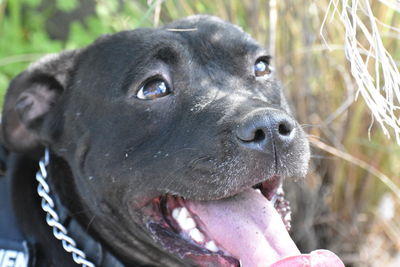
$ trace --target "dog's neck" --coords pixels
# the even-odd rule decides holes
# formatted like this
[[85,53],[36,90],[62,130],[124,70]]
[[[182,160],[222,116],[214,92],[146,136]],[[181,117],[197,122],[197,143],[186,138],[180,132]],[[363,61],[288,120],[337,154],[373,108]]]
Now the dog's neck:
[[46,148],[43,158],[39,162],[39,169],[36,174],[36,179],[38,183],[38,193],[41,198],[41,207],[46,213],[46,223],[52,228],[54,237],[60,240],[65,251],[72,254],[71,255],[74,261],[78,264],[89,267],[93,267],[101,265],[111,266],[123,266],[113,255],[104,249],[102,245],[88,234],[86,230],[82,228],[76,219],[70,216],[68,209],[64,206],[56,194],[52,192],[48,179],[49,174],[48,170],[48,166],[50,162],[50,154],[48,149]]
[[[55,181],[66,177],[52,177],[53,173],[48,167],[49,157],[47,153],[47,159],[43,159],[39,162],[40,166],[38,167],[35,161],[22,155],[15,155],[11,154],[12,160],[16,164],[11,164],[14,168],[7,171],[11,177],[11,192],[13,207],[16,218],[27,241],[33,249],[31,251],[41,255],[31,257],[31,260],[37,258],[36,263],[40,266],[50,265],[55,262],[57,266],[65,266],[61,262],[66,266],[70,266],[73,262],[81,264],[83,266],[124,266],[124,264],[109,252],[103,245],[90,235],[87,228],[81,226],[77,219],[63,203],[58,193],[61,190],[55,190],[58,184]],[[33,174],[37,171],[36,179],[42,182],[35,181]],[[47,255],[46,251],[51,251],[51,255]],[[39,197],[37,190],[41,192]],[[44,260],[38,259],[44,256]],[[68,190],[68,186],[63,189]]]

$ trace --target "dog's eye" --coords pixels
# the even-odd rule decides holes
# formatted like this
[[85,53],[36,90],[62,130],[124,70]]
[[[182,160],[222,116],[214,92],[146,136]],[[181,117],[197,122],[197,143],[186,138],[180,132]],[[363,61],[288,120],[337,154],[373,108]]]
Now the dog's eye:
[[158,79],[154,79],[147,82],[141,87],[137,93],[137,98],[146,100],[150,100],[162,97],[167,95],[170,94],[170,89],[166,81],[162,80],[164,79],[156,78]]
[[268,59],[260,58],[262,59],[258,59],[255,64],[254,67],[255,76],[257,77],[261,77],[267,75],[271,73],[271,69],[269,65]]

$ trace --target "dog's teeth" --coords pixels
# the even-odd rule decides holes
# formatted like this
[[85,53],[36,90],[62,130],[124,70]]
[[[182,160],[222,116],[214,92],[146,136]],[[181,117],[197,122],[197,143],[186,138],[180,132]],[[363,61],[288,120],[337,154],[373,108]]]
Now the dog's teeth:
[[186,231],[196,228],[196,224],[194,220],[191,218],[187,218],[183,220],[179,220],[178,223],[182,230]]
[[172,213],[172,217],[176,220],[178,220],[179,215],[181,208],[177,208],[173,209]]
[[286,214],[284,218],[284,221],[289,222],[287,221],[291,221],[291,213],[290,212]]
[[180,210],[179,214],[178,215],[178,220],[183,220],[189,217],[190,217],[189,211],[184,207],[183,206]]
[[197,228],[193,228],[195,229],[190,230],[189,235],[195,242],[200,243],[204,242],[204,236]]
[[178,207],[180,208],[175,208],[172,212],[172,216],[176,221],[179,225],[182,230],[187,231],[188,231],[196,227],[196,223],[195,222],[187,209],[183,207]]
[[219,249],[215,243],[214,241],[210,241],[205,244],[205,248],[206,248],[211,251],[214,252],[218,252],[219,250]]
[[185,207],[177,207],[179,208],[175,208],[172,212],[172,217],[176,220],[178,221],[183,220],[189,217],[190,217],[190,215],[188,211]]
[[257,188],[258,189],[255,189],[256,192],[260,194],[262,194],[261,190]]
[[275,195],[274,195],[271,200],[272,205],[276,205],[275,204],[277,200],[277,196]]
[[280,195],[284,194],[284,193],[282,185],[280,185],[277,190],[276,193],[276,195]]

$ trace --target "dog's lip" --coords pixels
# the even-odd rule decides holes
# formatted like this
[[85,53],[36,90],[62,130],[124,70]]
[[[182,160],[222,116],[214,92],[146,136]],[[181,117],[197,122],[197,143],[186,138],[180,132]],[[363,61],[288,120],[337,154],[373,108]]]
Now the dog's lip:
[[[197,212],[199,211],[196,206],[212,205],[211,207],[216,203],[222,203],[231,199],[242,195],[246,195],[253,199],[264,199],[269,203],[270,201],[279,202],[277,196],[282,184],[282,178],[278,176],[273,176],[252,187],[248,187],[233,193],[230,196],[221,198],[217,200],[211,200],[201,201],[184,199],[180,197],[167,194],[154,199],[152,203],[153,214],[150,215],[147,225],[151,225],[154,239],[160,243],[168,251],[173,254],[177,254],[183,258],[189,258],[193,261],[202,266],[201,262],[196,262],[199,260],[210,263],[222,263],[215,266],[239,266],[240,257],[233,257],[229,251],[219,244],[218,240],[214,240],[208,236],[208,232],[203,230],[208,227],[202,220],[203,215],[198,217]],[[180,225],[178,221],[175,219],[177,210],[182,208],[190,211],[191,214],[197,218],[188,224],[196,222],[197,227],[189,227],[184,231],[184,225]],[[175,247],[177,240],[171,242],[171,236],[175,236],[175,239],[181,239],[178,243],[187,248],[187,250]],[[295,249],[290,249],[292,252],[288,254],[284,253],[277,258],[278,259],[284,256],[294,255],[293,252],[299,253],[296,247]],[[170,231],[169,240],[161,240],[160,235],[164,235],[166,231]],[[193,237],[196,238],[196,234],[191,233],[192,230],[197,233],[197,237],[200,235],[201,240],[194,241]],[[281,213],[279,221],[287,216]],[[154,230],[155,228],[163,229],[165,230]],[[279,204],[276,208],[279,212]],[[184,246],[182,241],[186,242]],[[154,224],[158,224],[157,228]],[[258,195],[255,198],[254,194]],[[248,192],[255,192],[250,194]],[[282,202],[281,205],[286,204]]]

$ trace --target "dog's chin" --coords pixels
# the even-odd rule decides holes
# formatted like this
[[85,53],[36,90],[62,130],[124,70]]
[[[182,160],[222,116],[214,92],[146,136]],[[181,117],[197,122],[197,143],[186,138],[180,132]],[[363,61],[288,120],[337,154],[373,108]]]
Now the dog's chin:
[[298,250],[288,233],[290,226],[290,210],[289,203],[285,200],[282,185],[282,177],[274,176],[250,188],[244,188],[240,192],[223,199],[206,201],[196,201],[185,199],[179,196],[169,194],[160,196],[154,199],[147,205],[141,209],[146,218],[145,223],[148,230],[154,239],[168,252],[199,266],[254,266],[260,263],[267,266],[285,257],[299,254]]

